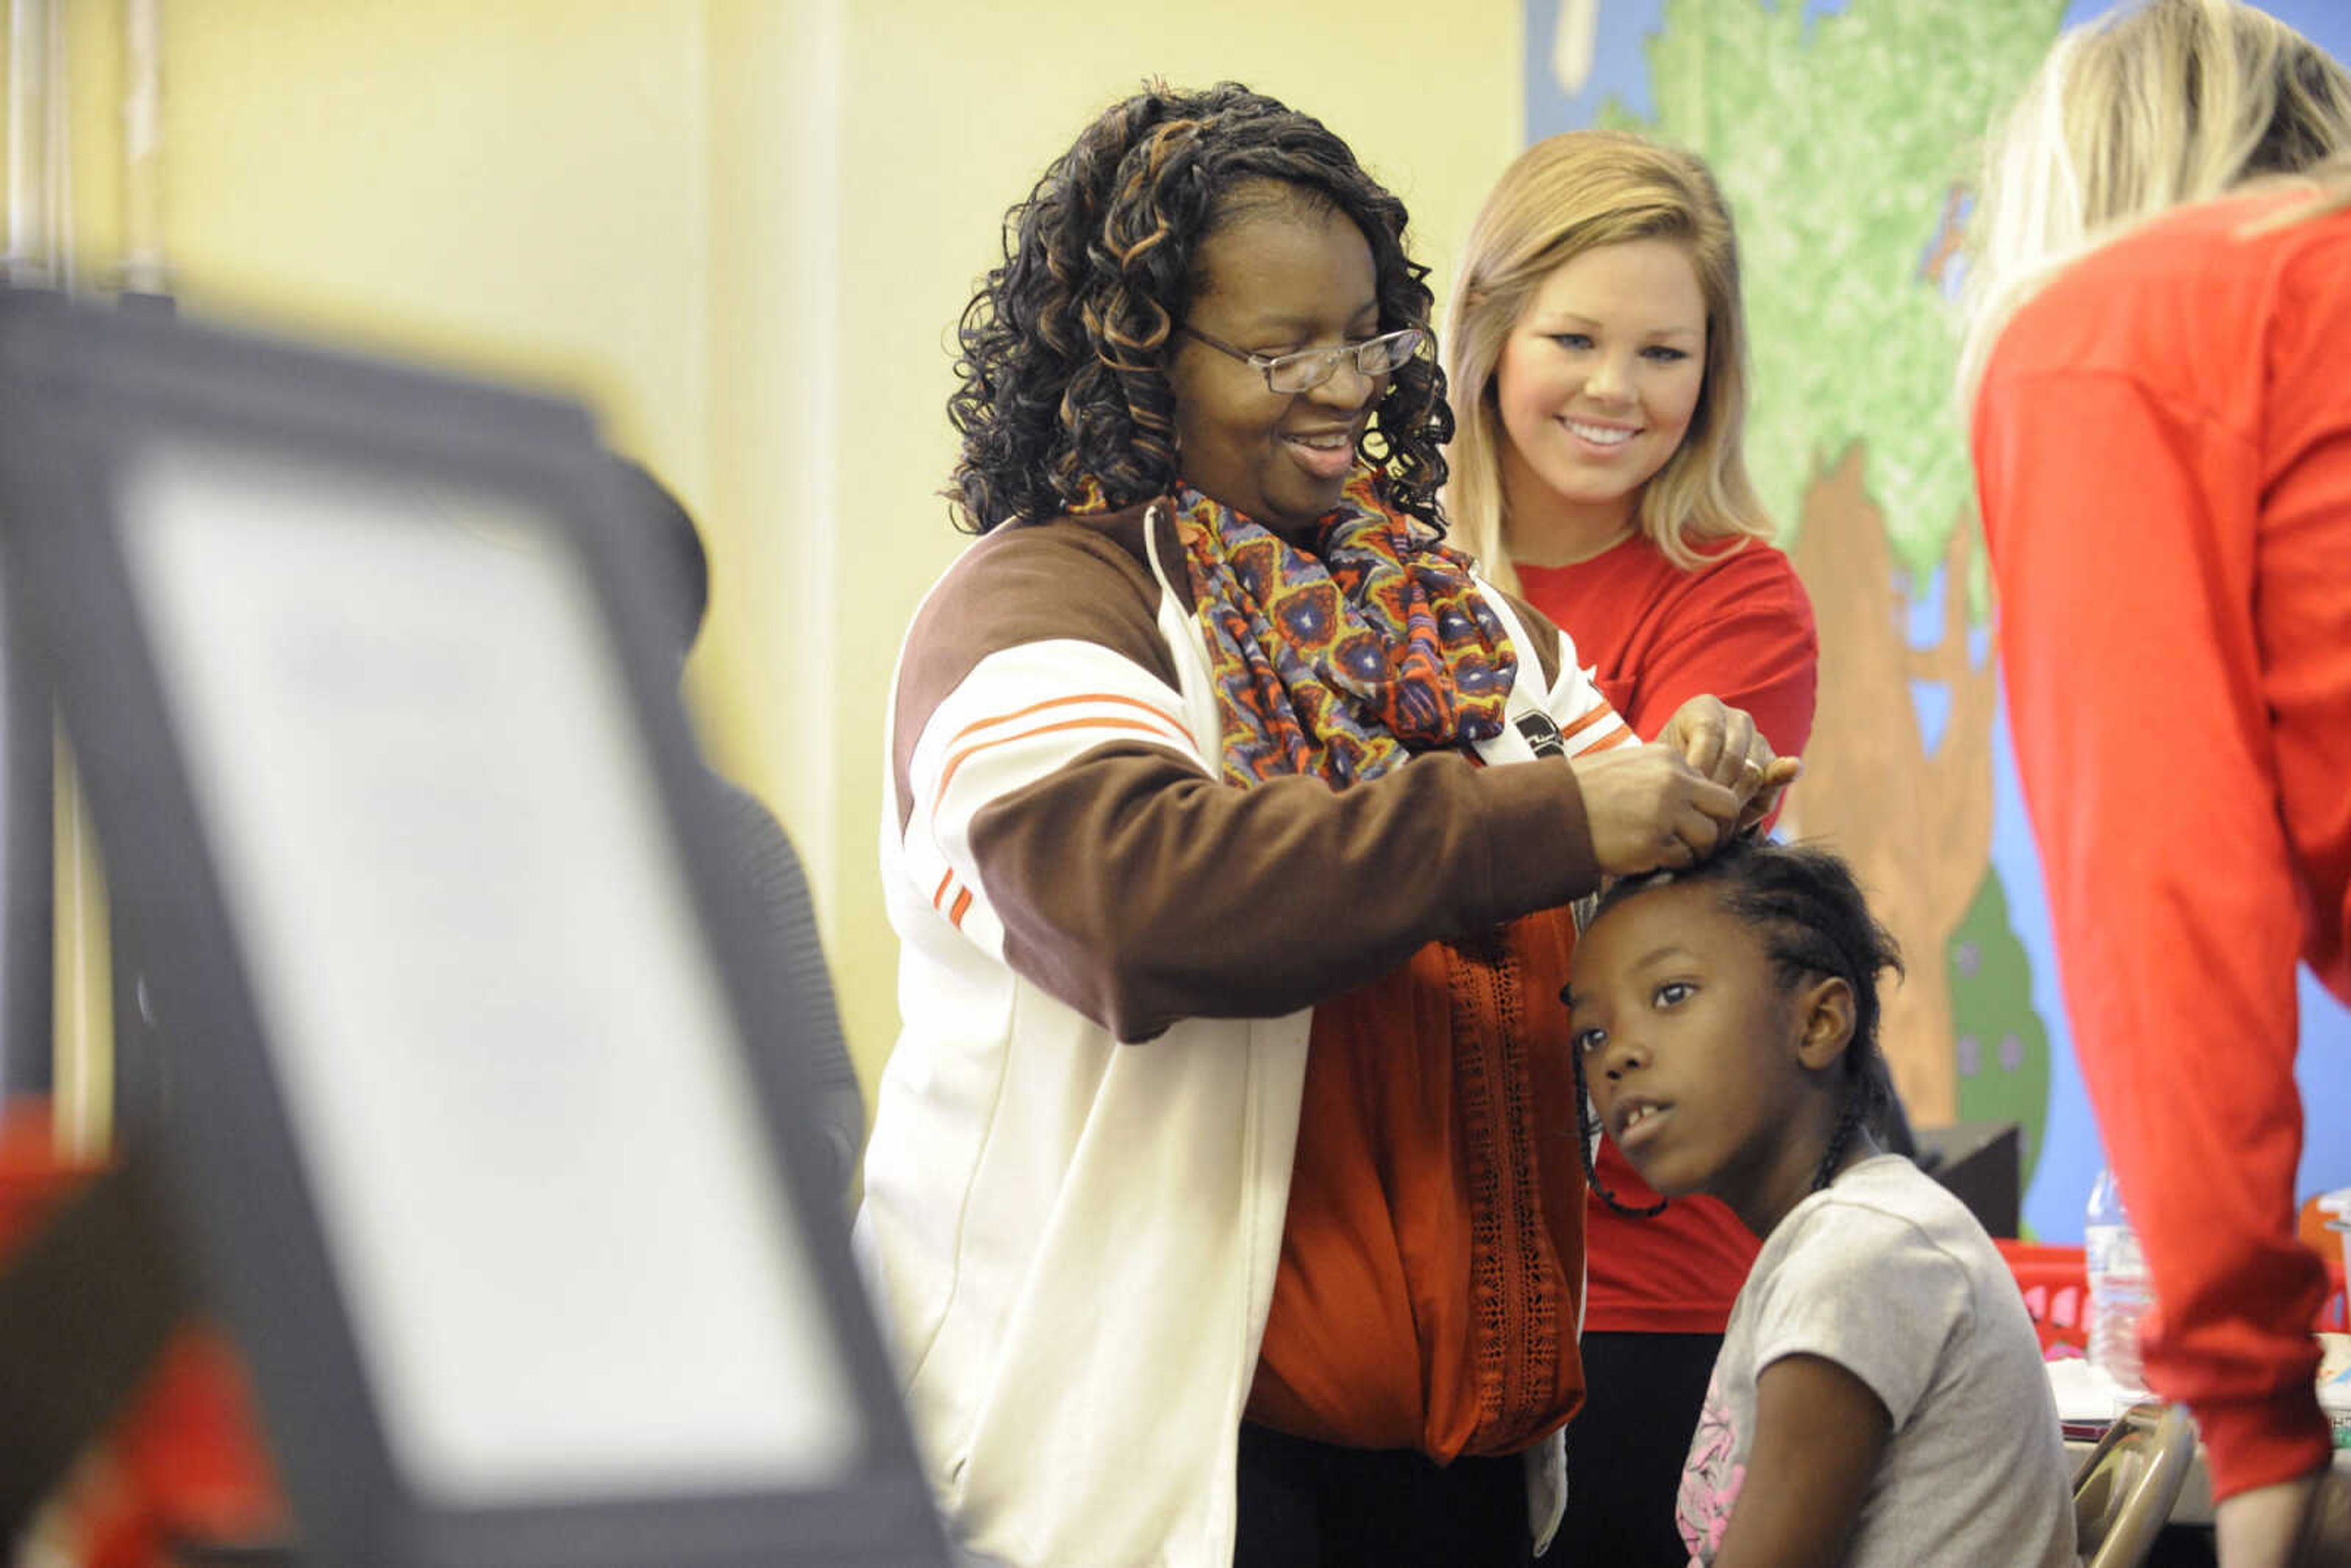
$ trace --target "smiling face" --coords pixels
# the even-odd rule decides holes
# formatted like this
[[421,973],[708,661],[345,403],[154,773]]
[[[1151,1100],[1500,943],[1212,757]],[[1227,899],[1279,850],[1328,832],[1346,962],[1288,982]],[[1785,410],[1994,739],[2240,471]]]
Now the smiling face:
[[1601,1123],[1645,1181],[1666,1197],[1702,1192],[1723,1199],[1761,1236],[1808,1192],[1844,1096],[1842,1056],[1852,1031],[1851,990],[1844,980],[1815,976],[1786,986],[1760,931],[1727,910],[1719,885],[1667,883],[1614,904],[1580,937],[1572,957],[1571,1030]]
[[1510,331],[1498,362],[1493,388],[1502,433],[1500,464],[1512,555],[1532,564],[1562,564],[1587,557],[1630,531],[1640,490],[1679,448],[1700,400],[1707,360],[1708,309],[1687,246],[1667,239],[1642,239],[1595,247],[1564,261],[1537,289]]
[[[1387,377],[1364,377],[1347,361],[1322,385],[1291,396],[1273,393],[1259,369],[1179,331],[1166,370],[1176,402],[1175,421],[1179,469],[1189,485],[1288,538],[1301,539],[1338,504],[1372,410],[1386,389]],[[1375,263],[1367,239],[1344,214],[1270,186],[1243,194],[1249,208],[1199,245],[1194,262],[1196,284],[1186,324],[1238,350],[1267,357],[1361,341],[1381,332]]]

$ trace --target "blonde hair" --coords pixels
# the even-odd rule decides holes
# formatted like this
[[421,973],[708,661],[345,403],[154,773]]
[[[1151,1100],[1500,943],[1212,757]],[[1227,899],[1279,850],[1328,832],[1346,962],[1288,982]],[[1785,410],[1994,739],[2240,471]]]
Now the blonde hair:
[[1693,542],[1735,536],[1768,537],[1771,529],[1746,471],[1741,444],[1748,396],[1746,337],[1732,217],[1709,172],[1697,157],[1630,133],[1585,130],[1554,136],[1528,148],[1504,172],[1470,231],[1447,316],[1445,359],[1458,420],[1443,503],[1455,537],[1503,587],[1517,583],[1505,549],[1500,454],[1504,441],[1494,382],[1503,347],[1534,294],[1552,273],[1577,255],[1609,245],[1655,237],[1679,242],[1690,255],[1708,315],[1701,395],[1681,444],[1643,488],[1636,511],[1640,528],[1676,565],[1688,570],[1702,559]]
[[1963,406],[1970,402],[2000,332],[2015,311],[2065,266],[2173,207],[2217,198],[2250,182],[2299,178],[2315,184],[2311,199],[2272,214],[2250,228],[2268,230],[2351,204],[2351,74],[2298,32],[2238,0],[2154,0],[2141,8],[2062,37],[1988,148],[1973,226],[1959,382]]

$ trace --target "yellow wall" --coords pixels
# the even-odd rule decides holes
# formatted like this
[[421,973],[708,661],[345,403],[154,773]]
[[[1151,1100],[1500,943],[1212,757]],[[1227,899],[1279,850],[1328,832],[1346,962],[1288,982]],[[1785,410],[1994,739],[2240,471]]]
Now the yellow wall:
[[[164,0],[164,244],[190,309],[237,314],[574,391],[600,406],[614,443],[641,454],[696,510],[715,557],[714,615],[690,686],[717,761],[776,806],[809,862],[853,1049],[870,1082],[895,1032],[894,953],[873,874],[883,709],[895,641],[918,595],[960,545],[938,495],[954,456],[945,416],[953,323],[994,252],[1000,216],[1091,115],[1152,73],[1183,84],[1238,78],[1325,118],[1406,201],[1440,291],[1476,204],[1519,142],[1520,0],[1463,0],[1437,13],[1395,0],[1199,0],[1174,8],[1069,0],[972,5],[939,0]],[[101,283],[120,247],[120,25],[110,8],[74,5],[77,206],[86,282]]]

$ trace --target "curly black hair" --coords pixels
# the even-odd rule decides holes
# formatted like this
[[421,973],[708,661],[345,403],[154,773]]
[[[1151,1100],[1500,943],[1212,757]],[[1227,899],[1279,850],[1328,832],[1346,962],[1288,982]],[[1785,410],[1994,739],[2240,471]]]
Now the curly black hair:
[[[961,526],[973,532],[1061,515],[1095,487],[1112,507],[1129,506],[1168,492],[1177,476],[1173,392],[1165,371],[1172,335],[1192,301],[1200,244],[1257,204],[1233,199],[1246,182],[1275,181],[1352,220],[1372,246],[1383,332],[1430,326],[1429,271],[1405,254],[1405,206],[1364,172],[1347,145],[1316,120],[1232,82],[1194,93],[1154,84],[1102,114],[1006,217],[1003,263],[989,273],[959,320],[958,386],[947,413],[963,443],[949,496]],[[1389,501],[1442,531],[1437,496],[1447,473],[1441,449],[1453,429],[1437,356],[1425,351],[1394,371],[1358,454],[1384,473]]]
[[[1832,1182],[1855,1136],[1894,1099],[1890,1072],[1877,1040],[1880,1009],[1877,980],[1883,971],[1904,972],[1896,939],[1871,914],[1865,896],[1846,862],[1825,849],[1741,838],[1694,867],[1619,881],[1602,896],[1585,928],[1626,900],[1661,885],[1721,885],[1723,908],[1748,924],[1761,928],[1783,989],[1817,977],[1844,979],[1854,998],[1853,1034],[1843,1057],[1846,1087],[1838,1119],[1814,1175],[1813,1188],[1820,1191]],[[1604,1202],[1617,1212],[1642,1218],[1659,1211],[1663,1204],[1638,1209],[1624,1207],[1599,1181],[1591,1157],[1597,1129],[1592,1124],[1581,1050],[1572,1049],[1578,1092],[1578,1121],[1588,1180]]]

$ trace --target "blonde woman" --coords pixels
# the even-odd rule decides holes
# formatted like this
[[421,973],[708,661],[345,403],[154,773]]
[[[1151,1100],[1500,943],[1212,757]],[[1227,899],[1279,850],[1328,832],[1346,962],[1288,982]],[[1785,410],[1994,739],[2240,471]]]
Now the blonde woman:
[[2159,0],[2062,40],[1991,151],[1964,366],[2017,755],[2043,860],[2076,1050],[2107,1146],[2146,1249],[2161,1312],[2143,1344],[2148,1381],[2194,1411],[2210,1457],[2223,1568],[2290,1563],[2330,1460],[2329,1427],[2313,1395],[2312,1318],[2324,1290],[2318,1261],[2294,1240],[2294,1189],[2303,1121],[2294,1077],[2296,960],[2351,1000],[2351,76],[2297,33],[2231,0]]
[[[1446,338],[1457,421],[1446,503],[1455,538],[1569,632],[1601,688],[1638,735],[1657,736],[1680,702],[1707,692],[1746,710],[1782,757],[1802,751],[1814,714],[1817,644],[1809,599],[1785,557],[1774,549],[1741,460],[1747,353],[1730,214],[1697,158],[1634,135],[1581,131],[1536,143],[1506,171],[1471,231]],[[1662,1209],[1612,1143],[1604,1144],[1592,1177],[1596,1197],[1587,1211],[1586,1405],[1568,1434],[1570,1483],[1562,1555],[1570,1562],[1680,1567],[1688,1557],[1674,1524],[1676,1490],[1729,1312],[1759,1241],[1721,1203],[1692,1197]]]

